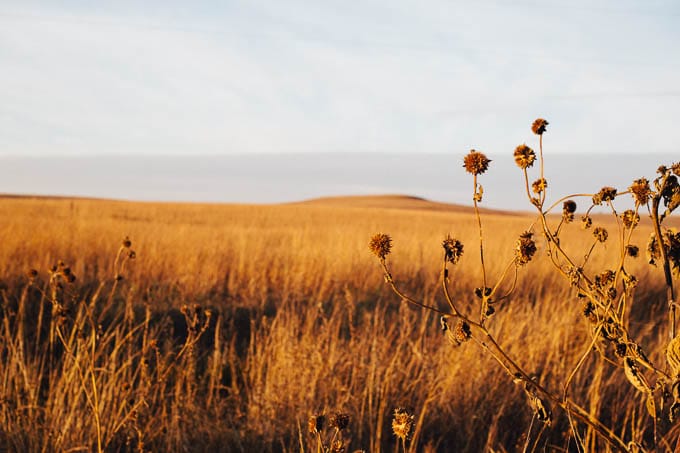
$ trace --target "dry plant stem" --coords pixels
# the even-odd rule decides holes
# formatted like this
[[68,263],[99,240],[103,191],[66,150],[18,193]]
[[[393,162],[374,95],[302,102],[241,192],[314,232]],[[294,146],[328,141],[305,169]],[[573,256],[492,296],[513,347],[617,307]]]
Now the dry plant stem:
[[454,315],[458,315],[459,312],[456,307],[450,295],[447,282],[448,278],[448,271],[446,263],[447,263],[446,258],[444,258],[443,263],[443,271],[442,279],[443,291],[446,299]]
[[[569,400],[564,400],[556,396],[529,377],[527,373],[512,360],[495,341],[491,335],[484,326],[468,321],[471,328],[478,331],[484,335],[491,345],[491,347],[484,342],[478,339],[473,334],[473,338],[509,373],[512,378],[520,378],[527,383],[530,383],[534,388],[559,407],[582,422],[589,426],[611,445],[622,451],[628,451],[625,443],[608,428],[596,419],[592,418],[587,411]],[[513,373],[511,369],[515,369]]]
[[[601,437],[621,451],[627,451],[626,446],[620,438],[597,420],[592,418],[584,409],[567,399],[559,398],[531,379],[529,375],[512,359],[503,350],[483,324],[474,322],[458,312],[454,313],[446,313],[416,301],[402,293],[395,284],[383,260],[381,260],[387,281],[394,292],[403,300],[423,308],[428,309],[440,314],[457,317],[466,322],[474,333],[471,337],[496,360],[513,379],[519,378],[535,387],[541,393],[558,406],[595,430]],[[478,337],[486,338],[483,342]]]
[[[92,379],[93,390],[93,395],[90,395],[87,390],[86,380],[82,369],[78,363],[78,358],[69,347],[67,342],[62,333],[60,328],[56,327],[56,333],[62,344],[66,352],[70,355],[75,367],[78,371],[78,375],[80,379],[84,394],[95,417],[95,424],[97,435],[97,440],[98,452],[102,453],[101,436],[101,424],[99,416],[97,404],[98,404],[96,388],[96,382],[92,373],[94,372],[94,363],[90,364],[90,371]],[[93,336],[96,335],[93,331]]]
[[448,313],[431,306],[422,303],[417,301],[401,292],[396,285],[387,267],[384,259],[380,259],[383,268],[386,281],[390,286],[393,291],[403,300],[414,305],[425,309],[430,310],[441,315],[463,317],[454,309],[454,313]]
[[676,335],[676,307],[674,287],[669,261],[663,241],[659,216],[659,207],[661,196],[658,194],[652,198],[652,207],[651,212],[654,230],[663,262],[663,267],[666,286],[666,293],[668,301],[669,310],[670,338],[674,339]]
[[[572,370],[564,384],[563,399],[566,401],[568,397],[568,390],[571,383],[576,374],[585,362],[586,358],[590,355],[602,329],[604,326],[604,319],[599,322],[594,332],[593,331],[592,339],[588,346],[586,350]],[[606,307],[605,314],[609,311],[613,302],[609,302],[611,303]]]
[[[542,181],[544,178],[544,161],[543,157],[542,140],[543,135],[541,133],[539,136],[539,145],[540,167],[540,177]],[[540,203],[541,207],[542,207],[545,201],[546,194],[546,190],[543,190],[540,195]]]
[[482,323],[486,317],[488,298],[486,294],[487,280],[484,258],[483,239],[483,234],[481,218],[479,211],[477,196],[478,191],[477,174],[474,174],[473,178],[474,188],[474,194],[473,198],[474,210],[478,226],[479,233],[480,255],[483,282],[482,287],[482,300],[481,319]]

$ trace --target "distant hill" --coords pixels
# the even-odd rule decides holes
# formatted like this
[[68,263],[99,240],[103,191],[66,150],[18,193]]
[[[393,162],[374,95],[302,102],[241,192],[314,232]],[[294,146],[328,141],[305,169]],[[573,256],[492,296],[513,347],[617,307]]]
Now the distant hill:
[[[465,213],[474,213],[473,207],[456,204],[432,201],[422,197],[394,194],[386,194],[384,195],[360,195],[323,197],[311,199],[300,202],[290,203],[294,204],[364,208],[383,209],[395,209],[420,210]],[[480,212],[507,215],[523,215],[516,212],[487,209],[481,208]]]

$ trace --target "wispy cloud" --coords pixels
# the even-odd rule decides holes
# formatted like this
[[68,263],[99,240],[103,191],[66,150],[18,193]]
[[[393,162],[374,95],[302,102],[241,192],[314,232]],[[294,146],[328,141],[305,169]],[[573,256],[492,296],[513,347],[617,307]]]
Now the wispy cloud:
[[106,8],[74,1],[58,7],[39,3],[5,3],[0,10],[0,155],[110,154],[114,153],[201,154],[303,151],[463,152],[472,147],[501,152],[531,138],[527,126],[536,115],[551,119],[551,142],[561,152],[676,151],[680,133],[674,124],[680,115],[677,85],[680,63],[674,56],[680,34],[676,26],[680,11],[675,2],[575,2],[433,1],[424,2],[375,0],[366,2],[254,1],[167,3],[116,2]]

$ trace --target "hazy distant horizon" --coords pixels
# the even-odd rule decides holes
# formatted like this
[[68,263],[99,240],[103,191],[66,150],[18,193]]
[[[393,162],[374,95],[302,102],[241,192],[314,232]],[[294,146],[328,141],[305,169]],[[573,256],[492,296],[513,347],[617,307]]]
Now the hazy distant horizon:
[[[398,194],[420,197],[435,201],[471,205],[472,179],[462,168],[463,153],[439,154],[369,153],[287,153],[219,156],[104,156],[82,157],[0,157],[0,193],[9,195],[70,196],[142,201],[208,202],[260,204],[293,202],[328,196]],[[589,155],[547,155],[545,171],[549,186],[548,200],[555,200],[562,196],[578,192],[595,192],[606,184],[624,191],[633,180],[643,176],[653,180],[658,165],[673,163],[673,154]],[[521,171],[515,166],[511,153],[500,155],[488,154],[493,161],[489,171],[479,178],[485,190],[483,206],[496,209],[531,210],[526,198]],[[536,179],[538,169],[534,168],[530,178]]]

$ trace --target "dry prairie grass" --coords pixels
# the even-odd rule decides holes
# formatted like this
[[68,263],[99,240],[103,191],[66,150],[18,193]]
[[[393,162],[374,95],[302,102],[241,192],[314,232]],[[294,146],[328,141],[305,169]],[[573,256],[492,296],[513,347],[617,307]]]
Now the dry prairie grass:
[[[0,365],[0,446],[12,451],[316,451],[318,439],[306,429],[309,415],[339,411],[350,415],[350,425],[337,435],[346,450],[391,451],[398,447],[391,426],[394,408],[405,407],[415,414],[409,440],[401,446],[412,451],[521,451],[531,442],[540,451],[577,451],[569,419],[556,413],[552,426],[537,438],[538,427],[521,391],[479,347],[452,347],[441,333],[438,316],[403,304],[383,282],[382,272],[366,248],[367,239],[376,231],[388,231],[395,240],[393,272],[400,286],[426,303],[444,309],[447,303],[440,294],[441,240],[450,232],[469,247],[451,276],[451,290],[463,308],[476,306],[475,290],[482,278],[473,246],[480,236],[472,213],[391,197],[357,204],[347,200],[272,206],[161,204],[87,200],[7,198],[0,200],[0,283],[2,290]],[[589,342],[590,326],[581,314],[576,291],[554,273],[540,241],[537,256],[520,274],[516,291],[503,305],[490,328],[497,341],[524,366],[540,375],[542,385],[558,388]],[[651,425],[644,422],[645,402],[626,381],[591,354],[572,384],[572,395],[624,439],[649,438]],[[641,280],[630,328],[653,361],[662,362],[668,336],[663,275],[640,257],[626,268]],[[516,239],[535,218],[531,216],[486,212],[484,219],[488,276],[499,276],[513,255]],[[593,235],[572,224],[561,236],[568,249],[587,251]],[[589,271],[603,269],[620,254],[614,245],[598,248],[588,263]],[[130,236],[137,257],[113,268],[123,236]],[[62,259],[77,278],[73,283],[57,281],[47,271]],[[584,445],[603,450],[609,447],[580,425]],[[643,250],[652,227],[644,222],[631,239]],[[596,217],[594,222],[614,230],[612,219]],[[25,277],[27,269],[39,270],[36,278]]]

